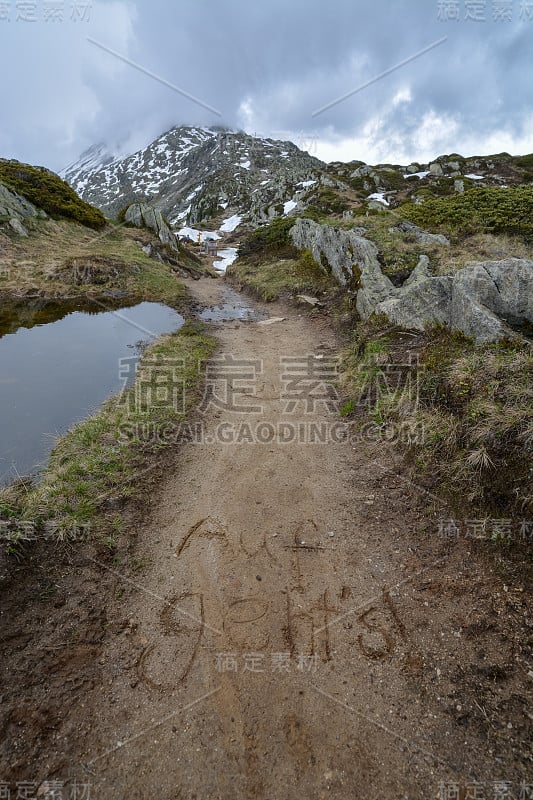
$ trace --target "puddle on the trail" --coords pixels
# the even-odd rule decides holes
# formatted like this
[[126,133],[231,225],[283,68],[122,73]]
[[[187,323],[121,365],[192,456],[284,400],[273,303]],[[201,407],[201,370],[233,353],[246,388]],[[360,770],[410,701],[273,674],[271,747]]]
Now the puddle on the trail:
[[247,303],[246,299],[231,289],[225,287],[222,298],[223,302],[207,308],[202,311],[199,315],[200,319],[206,322],[223,322],[238,321],[253,322],[265,319],[268,315],[260,310],[251,306]]

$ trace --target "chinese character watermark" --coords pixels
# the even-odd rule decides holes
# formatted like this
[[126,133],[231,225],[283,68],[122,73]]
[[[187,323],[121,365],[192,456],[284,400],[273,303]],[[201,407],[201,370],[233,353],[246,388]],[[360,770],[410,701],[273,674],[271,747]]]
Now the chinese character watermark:
[[91,783],[74,780],[65,781],[61,780],[46,780],[41,783],[34,781],[21,781],[14,783],[10,783],[0,780],[0,800],[33,800],[37,798],[44,800],[93,800]]
[[255,652],[247,653],[216,653],[215,667],[218,672],[245,673],[263,674],[268,673],[287,673],[291,672],[308,673],[315,673],[318,668],[318,654],[297,654],[292,656],[290,652],[273,652],[268,654]]
[[533,520],[515,520],[508,518],[492,518],[459,520],[441,518],[438,523],[438,533],[439,537],[450,540],[456,540],[462,537],[475,540],[487,540],[495,542],[508,542],[516,540],[529,543],[533,542]]
[[49,24],[68,22],[75,23],[88,23],[91,19],[92,3],[69,2],[63,0],[16,0],[0,0],[0,22],[16,22],[37,23],[41,22]]
[[522,22],[533,21],[533,4],[532,0],[506,0],[438,0],[437,7],[437,19],[442,22],[455,22],[464,21],[472,23],[487,22],[487,21],[508,23],[516,19]]
[[533,784],[523,781],[516,783],[505,780],[493,780],[491,781],[474,781],[463,784],[454,781],[450,782],[441,782],[438,787],[438,800],[533,800]]

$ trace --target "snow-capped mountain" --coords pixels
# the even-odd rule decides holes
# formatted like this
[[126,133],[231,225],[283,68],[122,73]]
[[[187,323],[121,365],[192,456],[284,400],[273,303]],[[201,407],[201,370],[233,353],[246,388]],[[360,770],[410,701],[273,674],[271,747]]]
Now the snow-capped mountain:
[[60,177],[67,181],[77,190],[82,188],[83,179],[86,174],[101,169],[114,161],[115,157],[110,153],[107,147],[103,142],[92,146],[82,154],[78,161],[61,172]]
[[181,127],[172,128],[143,149],[127,157],[116,158],[102,145],[93,146],[80,157],[79,161],[64,170],[61,176],[87,201],[112,217],[128,204],[139,200],[153,203],[175,224],[194,224],[225,214],[235,212],[256,223],[290,212],[296,208],[308,188],[320,180],[325,165],[290,142],[282,142],[219,128]]

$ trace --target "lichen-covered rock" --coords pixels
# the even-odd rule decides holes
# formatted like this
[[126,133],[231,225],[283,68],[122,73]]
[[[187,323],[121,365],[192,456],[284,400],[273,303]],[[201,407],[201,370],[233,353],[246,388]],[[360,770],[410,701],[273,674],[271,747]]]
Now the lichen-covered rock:
[[26,237],[29,235],[28,232],[17,217],[13,217],[9,220],[9,224],[12,230],[18,235],[22,237]]
[[431,175],[441,177],[439,176],[443,176],[443,170],[441,164],[438,162],[434,162],[429,165],[429,170],[431,174]]
[[368,176],[372,173],[373,169],[370,165],[364,165],[354,170],[349,177],[356,178],[364,176]]
[[[370,274],[379,263],[377,259],[378,249],[373,243],[359,235],[359,231],[350,231],[340,230],[327,225],[321,225],[311,220],[299,218],[290,232],[290,237],[296,248],[310,250],[316,262],[321,265],[325,272],[331,273],[341,285],[346,286],[355,284],[363,272]],[[381,277],[390,283],[383,275]]]
[[[497,340],[512,333],[511,327],[533,322],[533,261],[514,258],[470,265],[452,275],[432,276],[428,255],[421,255],[417,265],[403,285],[397,288],[382,271],[376,245],[362,236],[364,229],[346,231],[299,218],[290,231],[290,237],[296,248],[310,250],[315,260],[327,272],[332,274],[341,285],[358,289],[356,307],[363,320],[374,314],[386,314],[393,324],[422,331],[433,323],[443,324],[452,329],[461,331],[481,342]],[[448,244],[448,240],[425,232],[410,223],[400,223],[399,228],[415,234],[420,241]]]
[[389,297],[376,306],[375,313],[385,313],[393,323],[402,327],[412,328],[422,330],[430,323],[450,325],[450,306],[452,290],[452,276],[432,277],[429,268],[429,260],[427,256],[422,255],[417,265],[409,277],[401,287],[395,288]]
[[137,227],[141,228],[145,227],[154,231],[162,243],[169,245],[172,249],[177,251],[178,248],[175,236],[159,210],[145,203],[134,203],[127,208],[124,215],[124,221]]
[[429,269],[429,258],[421,256],[419,263],[407,281],[400,287],[393,287],[385,297],[375,302],[380,293],[375,291],[376,285],[383,287],[375,268],[370,273],[362,272],[360,289],[357,300],[357,308],[362,317],[366,318],[373,313],[385,313],[395,325],[421,330],[434,323],[441,323],[454,330],[458,330],[480,342],[496,341],[513,333],[511,327],[533,322],[533,261],[512,258],[497,262],[489,262],[470,265],[450,276],[432,276]]

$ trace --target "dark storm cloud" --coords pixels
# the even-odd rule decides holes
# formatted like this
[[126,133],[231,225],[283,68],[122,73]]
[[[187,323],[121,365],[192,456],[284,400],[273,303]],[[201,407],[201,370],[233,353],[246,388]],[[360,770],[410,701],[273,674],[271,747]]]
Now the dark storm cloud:
[[[7,109],[0,131],[0,153],[59,168],[95,141],[127,142],[127,149],[140,146],[174,123],[225,124],[279,137],[282,131],[315,135],[321,143],[353,141],[387,160],[437,146],[449,151],[470,148],[483,152],[502,141],[533,149],[528,139],[532,116],[531,55],[533,20],[528,18],[525,0],[513,0],[511,21],[493,21],[493,0],[486,0],[485,22],[440,21],[438,0],[411,0],[392,4],[378,0],[333,0],[317,3],[312,0],[174,0],[115,2],[93,2],[90,23],[74,23],[67,18],[61,23],[0,22],[4,75],[2,109]],[[312,113],[444,37],[447,41],[315,117]],[[220,117],[89,42],[88,36],[220,111]],[[459,0],[460,15],[465,16],[465,0]]]

